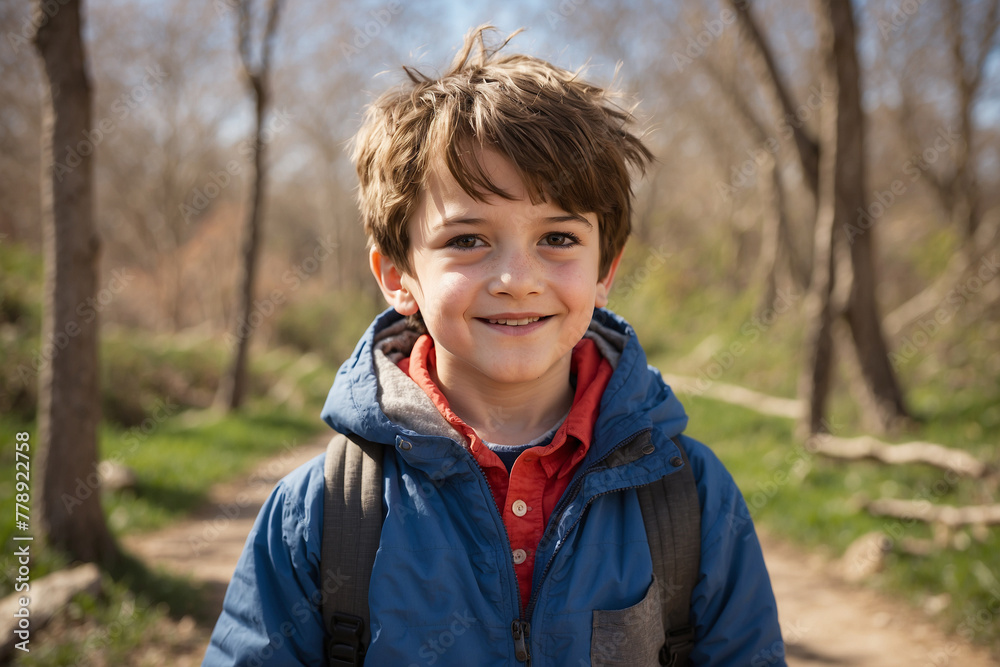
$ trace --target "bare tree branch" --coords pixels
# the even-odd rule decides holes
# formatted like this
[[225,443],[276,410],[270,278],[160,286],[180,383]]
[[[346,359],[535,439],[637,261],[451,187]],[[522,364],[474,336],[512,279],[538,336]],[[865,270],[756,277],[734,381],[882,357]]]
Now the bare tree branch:
[[[740,23],[758,54],[765,72],[764,78],[770,82],[785,119],[796,118],[795,108],[787,84],[781,75],[770,47],[764,38],[750,10],[750,3],[746,0],[724,0],[728,5],[733,8]],[[818,195],[819,163],[819,142],[809,135],[804,126],[798,122],[787,123],[791,129],[798,157],[802,166],[805,180],[814,198]]]
[[282,7],[282,0],[271,0],[269,8],[268,16],[263,44],[260,69],[264,72],[269,72],[279,15]]
[[245,0],[241,0],[237,5],[238,19],[238,30],[237,34],[238,42],[238,51],[245,75],[247,80],[252,82],[255,77],[257,71],[253,64],[251,44],[252,31],[251,12],[251,5],[249,1]]
[[990,5],[985,18],[982,37],[978,45],[978,50],[974,64],[969,76],[971,87],[975,90],[979,89],[986,62],[995,42],[1000,41],[1000,0],[993,0]]
[[699,62],[709,77],[716,85],[718,89],[737,112],[744,125],[754,141],[761,144],[766,141],[768,135],[765,122],[757,115],[742,90],[736,86],[733,77],[725,75],[711,58],[703,58]]
[[[919,115],[910,82],[909,77],[903,77],[899,83],[901,96],[898,126],[905,145],[910,155],[918,160],[924,148],[915,123]],[[932,187],[943,209],[949,213],[952,208],[952,195],[955,177],[953,172],[944,176],[927,164],[927,168],[918,170],[919,175]]]

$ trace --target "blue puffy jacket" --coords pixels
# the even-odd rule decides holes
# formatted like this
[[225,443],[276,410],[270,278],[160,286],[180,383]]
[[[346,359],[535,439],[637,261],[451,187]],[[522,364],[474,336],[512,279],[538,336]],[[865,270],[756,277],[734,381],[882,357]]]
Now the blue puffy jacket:
[[[380,314],[339,371],[322,415],[334,429],[386,444],[393,454],[384,456],[384,523],[369,590],[372,641],[366,659],[367,666],[458,665],[524,665],[515,659],[512,621],[529,621],[531,666],[585,665],[621,643],[662,643],[662,637],[641,637],[642,615],[659,615],[651,559],[635,488],[676,470],[668,461],[680,453],[670,439],[684,431],[688,418],[675,395],[650,366],[629,324],[606,310],[596,310],[589,333],[615,368],[603,397],[591,447],[551,520],[536,555],[532,594],[523,615],[507,535],[484,475],[455,433],[424,394],[393,362],[410,350],[414,336],[393,310]],[[237,566],[203,665],[323,665],[324,630],[318,602],[322,596],[319,572],[323,518],[324,456],[317,457],[282,480],[263,506]],[[741,494],[723,465],[705,445],[683,438],[696,480],[702,513],[701,569],[690,605],[696,645],[690,659],[697,665],[784,665],[783,649],[774,598],[758,541]],[[651,429],[655,452],[627,465],[611,468],[593,465],[635,434]]]

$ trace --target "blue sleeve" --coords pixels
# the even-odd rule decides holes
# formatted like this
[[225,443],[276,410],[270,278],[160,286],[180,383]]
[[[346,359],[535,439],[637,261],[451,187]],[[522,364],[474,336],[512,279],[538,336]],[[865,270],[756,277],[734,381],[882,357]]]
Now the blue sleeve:
[[202,667],[323,664],[323,628],[319,582],[324,481],[323,470],[324,455],[320,455],[283,479],[272,492],[260,511],[237,565],[224,600],[223,610],[213,632]]
[[685,444],[698,484],[699,499],[702,509],[702,549],[699,579],[692,596],[692,621],[695,627],[695,647],[690,658],[694,665],[766,667],[785,664],[784,649],[775,600],[757,536],[745,502],[732,477],[715,455],[703,445],[685,437]]

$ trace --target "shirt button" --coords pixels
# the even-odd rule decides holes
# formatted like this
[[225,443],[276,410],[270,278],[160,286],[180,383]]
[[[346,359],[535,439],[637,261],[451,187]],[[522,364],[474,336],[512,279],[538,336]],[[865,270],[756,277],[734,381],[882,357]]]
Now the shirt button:
[[512,503],[512,510],[515,515],[519,517],[523,517],[526,513],[528,509],[527,504],[522,500],[518,499]]
[[518,565],[522,563],[526,560],[527,556],[526,551],[522,549],[517,549],[512,552],[513,560],[514,564]]

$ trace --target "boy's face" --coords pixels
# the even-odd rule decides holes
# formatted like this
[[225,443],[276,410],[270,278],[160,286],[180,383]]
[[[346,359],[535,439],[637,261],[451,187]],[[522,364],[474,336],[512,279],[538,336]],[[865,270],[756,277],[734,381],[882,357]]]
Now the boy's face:
[[587,330],[594,308],[606,306],[610,287],[618,262],[617,257],[607,276],[599,276],[600,246],[596,214],[571,215],[554,203],[532,204],[517,171],[507,159],[488,149],[476,155],[493,182],[514,197],[513,201],[490,195],[486,202],[477,201],[462,190],[441,160],[429,172],[423,194],[409,223],[410,271],[404,274],[378,250],[372,250],[372,269],[390,305],[405,316],[419,311],[435,344],[438,376],[444,390],[466,386],[512,385],[569,380],[571,350]]

